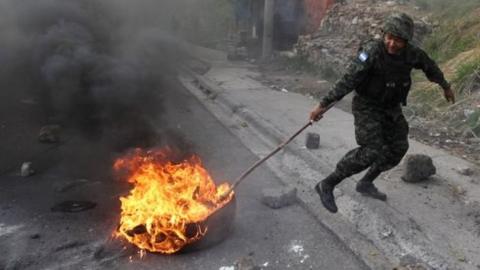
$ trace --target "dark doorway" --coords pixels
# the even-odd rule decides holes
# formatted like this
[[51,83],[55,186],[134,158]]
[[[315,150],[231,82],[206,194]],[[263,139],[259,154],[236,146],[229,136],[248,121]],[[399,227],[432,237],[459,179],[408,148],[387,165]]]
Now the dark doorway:
[[292,49],[292,46],[298,41],[298,36],[304,32],[305,24],[305,15],[304,4],[303,0],[275,0],[274,23],[274,34],[273,39],[274,49],[279,50],[287,50]]

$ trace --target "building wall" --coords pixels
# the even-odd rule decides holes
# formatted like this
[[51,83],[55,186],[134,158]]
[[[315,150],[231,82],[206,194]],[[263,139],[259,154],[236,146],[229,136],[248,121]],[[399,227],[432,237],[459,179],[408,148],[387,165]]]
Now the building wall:
[[307,24],[306,29],[307,33],[311,33],[318,29],[320,25],[321,21],[325,15],[329,7],[334,4],[335,0],[304,0],[305,4],[305,12],[307,16]]

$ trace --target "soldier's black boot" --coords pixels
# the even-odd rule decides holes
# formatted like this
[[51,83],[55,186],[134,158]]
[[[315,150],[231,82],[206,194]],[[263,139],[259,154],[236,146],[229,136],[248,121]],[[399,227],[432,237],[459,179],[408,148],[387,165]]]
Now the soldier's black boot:
[[375,186],[373,182],[381,173],[382,172],[374,168],[370,168],[361,180],[357,183],[356,187],[356,191],[362,194],[363,195],[371,197],[379,200],[386,201],[387,197],[385,193],[380,192]]
[[335,214],[338,210],[335,200],[333,192],[335,186],[343,180],[344,179],[334,173],[333,173],[326,178],[318,183],[315,187],[315,189],[319,195],[322,203],[325,208],[329,211]]

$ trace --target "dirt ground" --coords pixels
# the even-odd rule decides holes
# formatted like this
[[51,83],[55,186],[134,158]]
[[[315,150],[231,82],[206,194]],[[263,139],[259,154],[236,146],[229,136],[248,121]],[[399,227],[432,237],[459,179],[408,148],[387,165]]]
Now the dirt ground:
[[[433,147],[442,149],[454,155],[467,160],[480,166],[480,139],[474,137],[466,138],[457,134],[453,128],[453,123],[444,122],[444,120],[429,120],[416,117],[410,113],[412,104],[403,109],[410,125],[410,138],[418,141]],[[277,59],[269,63],[259,65],[258,69],[261,75],[256,79],[267,85],[274,91],[286,91],[299,93],[308,96],[313,99],[319,99],[329,91],[333,83],[321,78],[323,76],[314,72],[293,66],[287,61],[281,59]],[[348,95],[336,106],[347,112],[351,112],[351,95]]]

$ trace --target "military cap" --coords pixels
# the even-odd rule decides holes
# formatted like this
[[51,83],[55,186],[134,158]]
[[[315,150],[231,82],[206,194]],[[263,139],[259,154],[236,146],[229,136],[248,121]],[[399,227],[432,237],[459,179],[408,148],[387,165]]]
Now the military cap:
[[414,22],[412,18],[408,15],[404,13],[400,12],[395,12],[386,18],[384,23],[383,28],[384,33],[390,33],[395,36],[399,37],[408,41],[412,40],[414,31]]

